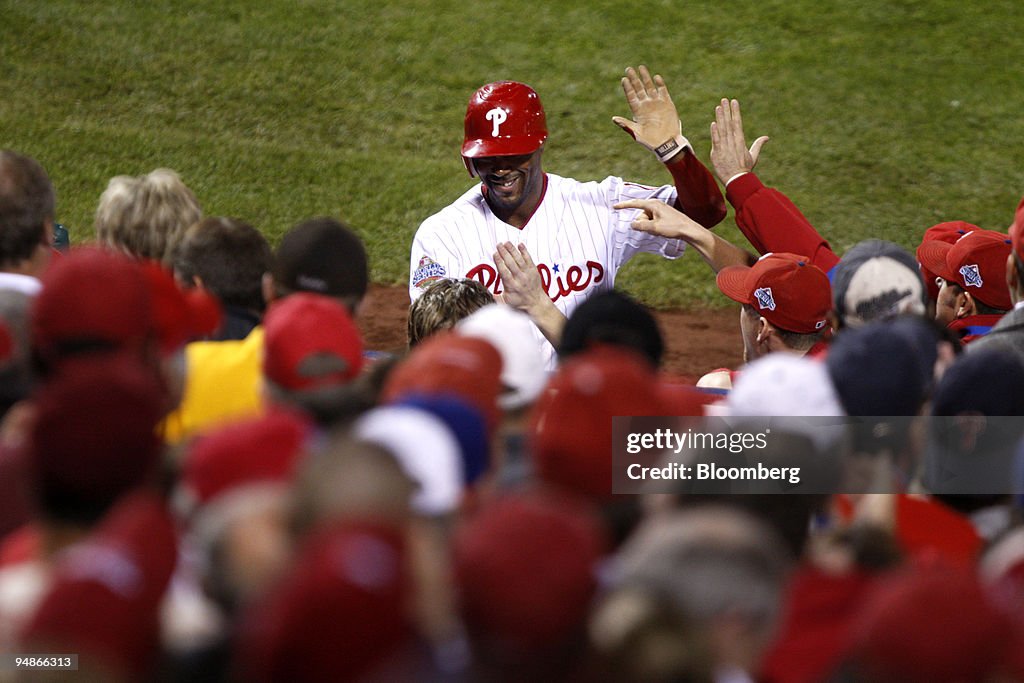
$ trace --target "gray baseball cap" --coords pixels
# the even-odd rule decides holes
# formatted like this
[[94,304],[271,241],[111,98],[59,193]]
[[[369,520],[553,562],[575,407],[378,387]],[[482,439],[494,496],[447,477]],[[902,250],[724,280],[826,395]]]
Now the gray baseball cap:
[[907,313],[922,315],[927,311],[927,293],[916,259],[905,249],[891,242],[875,239],[870,239],[857,243],[844,254],[833,272],[832,285],[834,309],[844,327],[858,327],[877,320],[883,320]]

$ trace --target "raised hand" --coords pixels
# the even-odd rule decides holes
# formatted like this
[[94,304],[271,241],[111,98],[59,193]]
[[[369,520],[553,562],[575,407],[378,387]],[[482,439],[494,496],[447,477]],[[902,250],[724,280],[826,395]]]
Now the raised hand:
[[536,266],[524,244],[514,245],[508,241],[497,245],[493,258],[503,284],[503,294],[494,297],[501,303],[509,305],[526,313],[549,341],[557,347],[560,341],[566,318],[554,304],[545,290]]
[[496,252],[493,256],[495,264],[502,280],[503,292],[500,296],[502,302],[528,313],[531,309],[543,304],[545,300],[550,303],[547,293],[543,289],[539,272],[524,244],[516,245],[506,242],[497,244]]
[[770,138],[766,136],[758,137],[748,150],[745,140],[739,102],[735,100],[722,99],[720,104],[715,108],[715,121],[711,125],[712,148],[710,159],[716,175],[722,183],[726,184],[737,175],[751,171],[756,164],[762,147]]
[[641,65],[636,69],[629,67],[621,81],[623,90],[632,113],[632,119],[616,116],[612,117],[613,122],[631,135],[635,140],[655,153],[662,162],[666,162],[684,149],[689,143],[682,135],[681,124],[677,111],[662,77],[658,74],[652,78],[646,66]]

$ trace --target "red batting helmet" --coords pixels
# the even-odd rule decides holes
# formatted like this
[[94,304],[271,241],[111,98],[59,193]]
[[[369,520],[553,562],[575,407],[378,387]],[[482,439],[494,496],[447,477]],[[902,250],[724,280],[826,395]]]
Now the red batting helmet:
[[462,150],[463,159],[471,175],[475,175],[470,159],[482,157],[529,154],[540,148],[547,136],[545,113],[537,93],[527,85],[512,81],[501,81],[485,85],[478,89],[469,100],[464,124],[465,134]]

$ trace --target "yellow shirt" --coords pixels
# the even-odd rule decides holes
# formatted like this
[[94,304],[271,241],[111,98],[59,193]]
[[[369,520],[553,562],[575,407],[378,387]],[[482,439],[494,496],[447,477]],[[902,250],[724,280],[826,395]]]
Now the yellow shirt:
[[261,412],[263,403],[261,393],[262,374],[261,367],[264,344],[264,330],[258,325],[244,340],[194,342],[187,345],[185,351],[186,360],[184,396],[178,409],[166,417],[164,434],[168,443],[175,444],[220,425]]

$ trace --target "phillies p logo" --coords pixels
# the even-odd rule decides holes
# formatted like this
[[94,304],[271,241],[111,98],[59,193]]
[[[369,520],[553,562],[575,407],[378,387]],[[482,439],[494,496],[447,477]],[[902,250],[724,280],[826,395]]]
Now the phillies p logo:
[[488,111],[485,116],[486,120],[493,122],[492,137],[498,137],[500,130],[500,125],[507,120],[507,114],[504,109],[496,107]]

